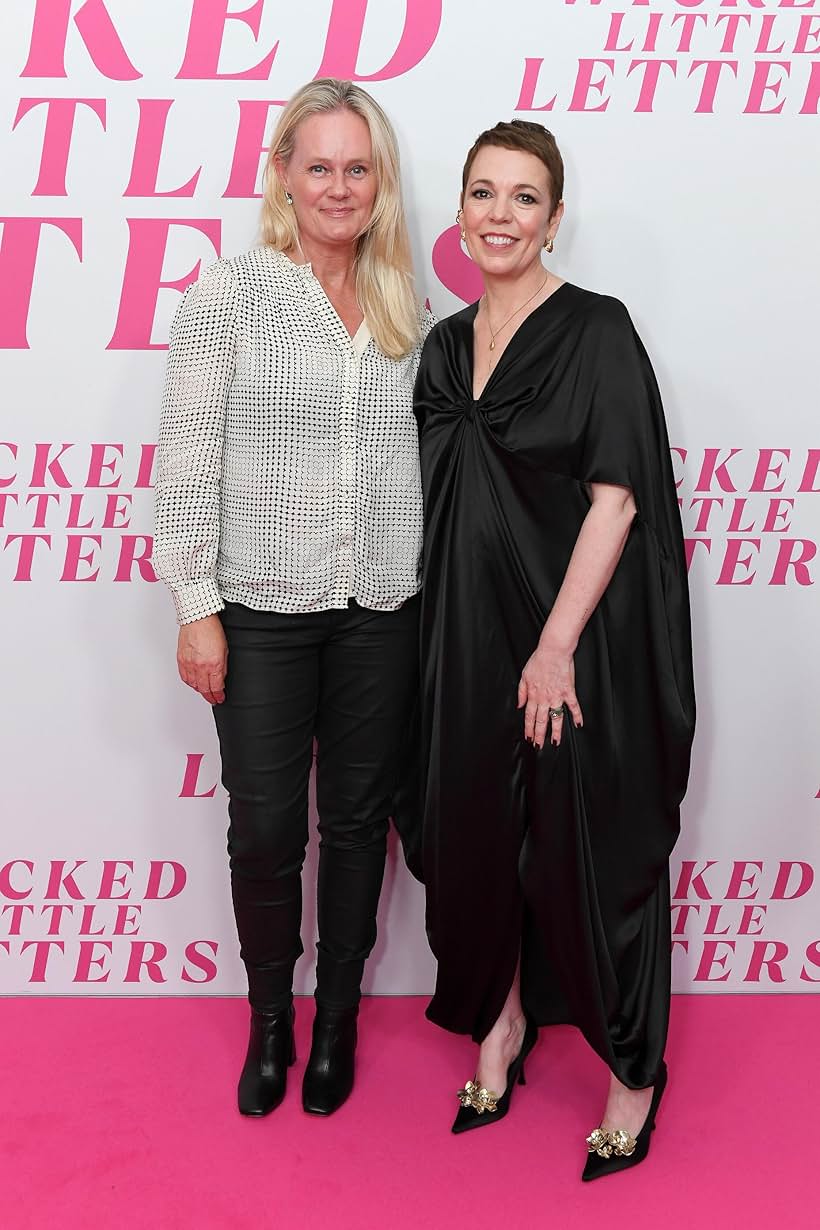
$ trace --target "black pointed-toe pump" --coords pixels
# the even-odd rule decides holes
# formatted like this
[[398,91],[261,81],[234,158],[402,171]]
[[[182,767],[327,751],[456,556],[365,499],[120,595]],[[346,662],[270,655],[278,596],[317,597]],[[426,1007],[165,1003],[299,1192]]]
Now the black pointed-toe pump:
[[622,1171],[640,1164],[648,1154],[658,1109],[666,1087],[668,1075],[666,1065],[662,1062],[654,1087],[650,1107],[643,1125],[635,1139],[622,1129],[607,1131],[598,1127],[586,1139],[589,1155],[582,1176],[583,1181],[588,1181]]
[[515,1084],[526,1085],[524,1063],[537,1041],[538,1028],[528,1015],[521,1049],[508,1068],[506,1086],[501,1096],[481,1086],[474,1080],[468,1081],[464,1089],[458,1091],[461,1106],[452,1127],[452,1132],[456,1134],[498,1122],[504,1118],[509,1111]]

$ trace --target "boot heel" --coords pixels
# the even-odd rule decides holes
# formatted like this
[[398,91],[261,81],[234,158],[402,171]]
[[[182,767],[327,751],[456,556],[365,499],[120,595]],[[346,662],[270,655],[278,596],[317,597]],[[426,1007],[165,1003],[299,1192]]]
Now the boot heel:
[[288,1066],[292,1066],[296,1063],[297,1057],[295,1043],[295,1037],[291,1036],[291,1044],[289,1057],[288,1062]]
[[522,1085],[526,1085],[525,1071],[523,1065],[518,1078],[518,1084],[524,1086]]

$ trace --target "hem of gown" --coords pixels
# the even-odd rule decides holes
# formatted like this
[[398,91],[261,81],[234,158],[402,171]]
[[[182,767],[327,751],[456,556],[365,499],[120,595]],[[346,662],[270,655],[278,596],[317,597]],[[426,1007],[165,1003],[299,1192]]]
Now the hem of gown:
[[[576,1021],[564,1015],[557,1017],[553,1016],[543,1019],[543,1014],[534,1014],[525,1009],[535,1022],[537,1029],[563,1025],[577,1029],[590,1049],[605,1065],[608,1069],[626,1088],[637,1090],[654,1087],[663,1063],[663,1055],[658,1059],[658,1072],[643,1084],[637,1085],[629,1080],[626,1073],[611,1054],[607,1055],[589,1038],[581,1025]],[[425,1011],[425,1017],[437,1026],[452,1034],[469,1037],[477,1045],[481,1045],[482,1039],[468,1027],[460,1027],[448,1022],[443,1015],[439,1015],[435,1008],[435,1000],[431,1000]]]
[[425,1017],[437,1026],[447,1032],[462,1036],[470,1037],[477,1045],[481,1044],[482,1039],[475,1034],[470,1027],[462,1027],[451,1024],[443,1015],[439,1015],[435,1008],[435,1000],[432,999],[425,1010]]

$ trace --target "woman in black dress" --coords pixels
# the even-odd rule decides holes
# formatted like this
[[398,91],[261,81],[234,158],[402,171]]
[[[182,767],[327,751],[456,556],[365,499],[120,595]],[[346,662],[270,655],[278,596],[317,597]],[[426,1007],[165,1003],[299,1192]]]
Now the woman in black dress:
[[551,251],[562,216],[563,165],[553,137],[540,125],[516,120],[482,133],[467,157],[459,216],[463,239],[485,278],[482,300],[437,325],[425,345],[416,388],[425,506],[423,609],[424,876],[428,894],[428,928],[439,971],[430,1019],[481,1044],[475,1078],[462,1089],[454,1132],[500,1121],[541,1024],[573,1021],[612,1072],[601,1125],[588,1137],[587,1179],[635,1164],[643,1158],[667,1076],[663,1060],[670,996],[669,856],[679,831],[679,807],[687,782],[694,713],[688,598],[682,536],[662,407],[649,360],[622,303],[563,282],[542,265],[542,250]]

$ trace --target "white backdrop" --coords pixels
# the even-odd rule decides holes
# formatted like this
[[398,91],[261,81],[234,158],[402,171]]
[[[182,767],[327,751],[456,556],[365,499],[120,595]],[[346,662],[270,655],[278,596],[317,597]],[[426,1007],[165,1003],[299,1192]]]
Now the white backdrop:
[[[463,156],[479,130],[514,114],[544,121],[555,131],[567,162],[566,209],[553,266],[562,277],[624,299],[653,358],[665,398],[690,553],[700,718],[683,834],[673,861],[674,978],[678,991],[816,991],[820,985],[820,779],[816,595],[820,444],[816,398],[820,88],[820,0],[620,0],[507,0],[500,9],[466,0],[165,0],[18,0],[0,16],[2,207],[0,286],[3,409],[0,424],[0,578],[3,587],[2,844],[0,851],[0,987],[4,993],[236,993],[244,989],[230,909],[224,844],[225,812],[211,712],[175,678],[172,602],[150,570],[152,456],[169,321],[183,286],[218,254],[233,255],[255,242],[260,148],[288,94],[314,75],[357,76],[388,110],[400,135],[420,290],[442,317],[476,296],[474,273],[459,251],[453,226]],[[434,972],[423,934],[422,897],[393,844],[367,989],[391,993],[427,992]],[[312,989],[313,899],[308,891],[298,990]]]

